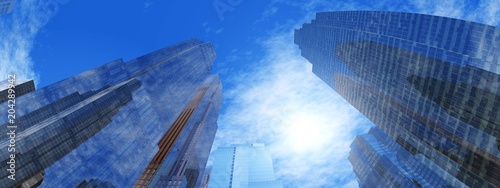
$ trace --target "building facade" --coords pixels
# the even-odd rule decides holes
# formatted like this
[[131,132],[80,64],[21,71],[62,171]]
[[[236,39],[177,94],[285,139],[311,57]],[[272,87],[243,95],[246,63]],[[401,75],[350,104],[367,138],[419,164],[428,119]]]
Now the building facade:
[[16,0],[0,0],[0,14],[6,14],[11,12],[15,4]]
[[104,182],[98,179],[92,179],[88,180],[84,180],[74,188],[115,188],[115,186],[114,186],[108,182]]
[[[168,152],[159,167],[160,170],[170,168],[180,155],[186,156],[186,173],[190,173],[190,181],[199,182],[197,172],[202,173],[217,129],[216,121],[222,102],[221,85],[218,76],[210,76],[215,54],[211,43],[207,43],[192,39],[125,62],[119,59],[48,86],[28,93],[16,98],[16,127],[15,166],[15,182],[7,177],[12,174],[6,170],[0,171],[0,187],[9,187],[18,185],[44,171],[44,180],[40,187],[50,187],[54,185],[64,185],[68,187],[74,187],[84,180],[98,179],[117,187],[132,187],[158,151]],[[197,96],[198,105],[190,108],[191,114],[176,135],[176,139],[169,141],[172,145],[166,149],[158,145],[161,139],[170,129],[197,92],[202,87],[206,89],[202,96]],[[0,141],[2,162],[1,169],[8,169],[9,153],[7,149],[10,140],[3,136]],[[0,121],[2,132],[9,132],[7,117],[1,116]],[[203,132],[191,143],[190,133],[194,130]],[[179,153],[185,145],[190,150],[188,155]],[[196,129],[198,122],[204,122],[202,128]],[[4,101],[1,108],[8,107]],[[165,175],[159,172],[154,177]]]
[[253,144],[249,145],[236,145],[228,147],[218,147],[214,154],[214,161],[211,172],[208,187],[213,188],[224,188],[228,187],[237,188],[282,188],[282,185],[280,181],[276,180],[274,173],[271,155],[268,149],[262,144]]
[[[351,145],[351,150],[348,158],[351,163],[360,187],[372,188],[376,185],[379,187],[404,187],[408,188],[412,187],[416,188],[423,187],[453,187],[441,176],[442,172],[427,165],[428,161],[422,154],[418,154],[414,155],[408,151],[377,127],[372,127],[367,134],[357,136]],[[453,180],[462,187],[467,187],[455,178]]]
[[133,187],[154,187],[177,188],[185,187],[196,188],[201,187],[204,182],[205,168],[217,128],[217,119],[222,103],[222,86],[218,76],[210,76],[194,95],[166,133],[163,136],[158,143],[159,150],[141,175],[135,183]]
[[208,186],[210,178],[211,173],[211,169],[206,169],[206,170],[203,177],[202,182],[200,185],[200,188],[208,188]]
[[446,183],[454,187],[468,186],[473,187],[496,187],[500,186],[500,88],[500,29],[492,26],[456,19],[412,13],[365,11],[319,12],[316,19],[295,31],[295,43],[299,45],[302,55],[313,64],[313,72],[410,153],[424,157],[429,168],[445,174],[440,174]]

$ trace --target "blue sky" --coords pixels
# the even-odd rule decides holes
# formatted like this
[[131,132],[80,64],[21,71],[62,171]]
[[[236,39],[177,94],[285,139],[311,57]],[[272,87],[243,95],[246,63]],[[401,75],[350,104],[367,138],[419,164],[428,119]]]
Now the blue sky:
[[424,13],[463,19],[500,26],[500,1],[496,0],[382,0],[378,1],[356,0],[335,1],[321,0],[298,1],[280,0],[262,1],[240,0],[211,0],[207,1],[179,0],[162,1],[154,0],[114,1],[78,0],[18,0],[12,13],[0,16],[0,80],[7,78],[7,74],[13,72],[23,79],[36,79],[37,89],[118,58],[128,60],[163,47],[191,38],[197,38],[214,43],[218,57],[215,62],[214,72],[220,74],[224,87],[224,105],[219,121],[219,128],[214,146],[243,143],[264,142],[270,147],[274,160],[277,177],[288,187],[356,187],[356,182],[347,158],[350,144],[356,134],[366,132],[371,125],[367,120],[311,72],[311,65],[301,56],[297,46],[293,44],[293,30],[314,18],[314,13],[320,11],[351,10],[386,10]]

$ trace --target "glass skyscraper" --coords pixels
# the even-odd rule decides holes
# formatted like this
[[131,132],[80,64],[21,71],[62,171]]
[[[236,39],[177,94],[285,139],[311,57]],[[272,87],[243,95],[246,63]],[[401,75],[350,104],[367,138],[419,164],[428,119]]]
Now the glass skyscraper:
[[217,128],[217,120],[222,101],[221,83],[217,76],[210,76],[191,99],[184,109],[158,143],[159,150],[141,175],[135,183],[133,187],[165,187],[169,188],[184,187],[200,187],[203,182],[205,168]]
[[0,0],[0,14],[6,14],[11,12],[15,4],[16,0]]
[[[299,45],[302,55],[313,64],[313,72],[342,96],[407,151],[421,160],[450,186],[455,187],[467,186],[474,187],[500,187],[500,29],[492,26],[457,19],[412,13],[365,11],[317,12],[316,19],[295,31],[295,43]],[[425,185],[416,178],[415,184]]]
[[[368,133],[357,136],[351,145],[349,160],[353,166],[354,172],[359,183],[359,187],[364,187],[368,188],[375,187],[403,187],[408,188],[412,187],[416,188],[421,187],[453,187],[441,175],[446,173],[427,165],[428,160],[421,154],[413,155],[386,134],[379,127],[372,127]],[[459,182],[456,178],[451,177],[449,180],[456,181],[456,187],[466,187],[463,183]]]
[[[157,172],[153,172],[148,186],[154,186],[171,172],[175,172],[185,186],[194,187],[201,182],[202,177],[217,127],[216,121],[222,104],[221,84],[217,75],[210,75],[215,55],[212,44],[192,39],[125,62],[119,59],[48,86],[16,97],[16,133],[15,152],[11,153],[7,149],[10,140],[6,137],[1,137],[1,145],[0,156],[2,157],[0,187],[9,187],[21,185],[24,181],[35,179],[43,173],[43,180],[41,187],[63,186],[68,187],[85,186],[87,182],[104,182],[108,185],[118,187],[132,187],[151,163],[155,163]],[[15,154],[15,181],[9,179],[8,163],[10,154]],[[1,131],[8,134],[10,124],[6,116],[0,117]],[[163,160],[153,160],[160,151]],[[8,107],[3,101],[1,109]],[[179,171],[170,169],[177,166]],[[25,88],[30,89],[29,82]]]
[[215,160],[211,171],[208,187],[213,188],[225,188],[229,187],[236,188],[282,188],[282,185],[280,181],[276,180],[274,173],[271,155],[268,149],[262,144],[253,144],[251,145],[236,145],[228,147],[220,147],[215,151],[214,156]]

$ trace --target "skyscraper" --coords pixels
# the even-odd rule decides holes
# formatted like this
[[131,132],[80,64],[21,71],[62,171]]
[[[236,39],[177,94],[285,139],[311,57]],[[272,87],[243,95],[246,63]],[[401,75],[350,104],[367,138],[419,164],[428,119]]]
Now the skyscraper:
[[[217,76],[210,76],[191,99],[184,109],[158,143],[159,150],[134,185],[134,187],[148,187],[146,186],[159,187],[178,188],[185,187],[200,187],[202,183],[206,164],[215,135],[217,127],[216,123],[222,100],[221,84]],[[178,146],[174,144],[183,144]]]
[[95,188],[93,187],[100,188],[116,188],[113,185],[108,182],[102,182],[101,180],[97,179],[92,179],[88,180],[84,180],[79,184],[75,187],[78,188]]
[[313,64],[313,72],[404,148],[412,154],[422,156],[429,168],[443,173],[439,175],[451,186],[458,187],[462,184],[473,187],[496,187],[500,186],[500,50],[500,29],[486,25],[462,20],[428,15],[409,13],[365,11],[319,12],[316,19],[295,31],[295,43],[299,45],[302,55]]
[[[84,180],[98,179],[116,187],[132,187],[158,151],[166,152],[164,159],[158,166],[159,172],[153,177],[160,177],[179,159],[185,163],[185,174],[189,174],[190,185],[200,182],[209,153],[217,127],[216,121],[221,105],[221,86],[218,76],[209,76],[215,57],[212,44],[192,39],[125,62],[121,59],[115,60],[104,65],[79,74],[38,90],[32,91],[16,98],[15,152],[8,152],[9,139],[3,136],[0,141],[1,148],[0,155],[2,157],[0,187],[16,186],[44,171],[42,187],[50,187],[54,185],[77,186]],[[183,116],[185,122],[182,127],[177,127],[175,138],[169,138],[170,148],[159,147],[159,142],[174,124],[187,105],[189,106],[190,116]],[[15,182],[7,177],[12,174],[8,171],[9,154],[15,154]],[[9,133],[7,117],[1,116],[0,121],[2,132]],[[195,106],[187,104],[194,98],[199,101]],[[200,89],[204,91],[202,95],[197,94]],[[1,108],[6,108],[7,104],[3,102]],[[196,132],[193,137],[191,132]]]
[[11,12],[15,4],[16,0],[1,0],[0,3],[0,14],[6,14]]
[[[348,158],[354,168],[354,172],[359,183],[359,187],[403,187],[408,188],[412,187],[416,188],[421,187],[451,187],[451,185],[439,175],[444,173],[435,168],[430,167],[425,164],[429,161],[421,154],[414,155],[408,151],[387,135],[378,127],[372,127],[367,134],[357,136],[351,145],[351,150]],[[460,187],[465,187],[464,183],[459,182],[456,178],[450,177],[450,181],[456,181],[456,185],[460,185]]]
[[282,186],[281,182],[275,179],[271,155],[268,149],[262,144],[253,144],[251,145],[236,145],[229,147],[220,147],[215,151],[214,156],[215,160],[211,171],[208,187],[213,188],[231,187],[236,188],[281,188]]
[[200,185],[200,188],[208,188],[209,181],[210,179],[211,171],[210,169],[206,169],[206,170],[203,177],[202,182]]

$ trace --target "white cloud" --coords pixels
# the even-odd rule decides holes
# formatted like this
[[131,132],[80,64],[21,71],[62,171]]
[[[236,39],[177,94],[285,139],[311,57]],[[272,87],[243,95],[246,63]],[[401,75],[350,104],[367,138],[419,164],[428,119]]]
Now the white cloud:
[[[500,18],[500,1],[496,0],[481,0],[477,1],[469,0],[449,0],[443,1],[433,0],[429,1],[421,0],[411,0],[409,4],[414,6],[414,8],[408,7],[412,12],[416,12],[425,14],[429,14],[448,17],[467,20],[491,25],[500,26],[500,20],[497,18]],[[399,7],[394,7],[390,10],[398,10]]]
[[[274,7],[278,4],[297,7],[301,8],[304,14],[314,15],[317,11],[360,10],[369,10],[392,11],[412,12],[442,16],[468,20],[497,26],[500,26],[500,1],[496,0],[408,0],[383,0],[367,2],[366,1],[362,2],[358,0],[346,0],[341,3],[337,1],[316,0],[300,1],[276,0],[272,0],[270,7]],[[310,16],[305,16],[310,18]]]
[[34,63],[31,58],[30,55],[36,35],[39,31],[59,9],[59,4],[64,4],[68,1],[48,1],[25,0],[21,1],[17,1],[14,9],[10,14],[0,15],[0,80],[2,81],[6,79],[9,74],[16,74],[18,84],[24,80],[29,80],[34,79],[36,85],[40,79],[38,74],[34,70]]
[[255,23],[253,24],[261,22],[268,19],[269,18],[278,12],[279,8],[276,7],[271,5],[271,6],[266,7],[266,8],[263,13],[262,13],[260,18],[253,22]]
[[201,25],[206,35],[207,34],[216,34],[214,35],[221,34],[224,30],[225,29],[221,27],[219,28],[216,27],[216,28],[211,27],[208,21],[206,21],[201,24]]
[[223,32],[224,28],[221,28],[217,30],[216,29],[215,34],[219,34]]
[[477,21],[492,25],[494,25],[498,27],[500,27],[500,1],[496,0],[482,0],[484,1],[480,1],[479,7],[477,9],[469,11],[470,15],[466,18],[471,20],[473,21]]
[[155,3],[149,0],[148,0],[143,4],[143,8],[144,12],[147,12],[148,8],[154,4]]
[[[239,83],[237,87],[228,91],[224,91],[226,110],[219,120],[219,126],[215,146],[239,143],[255,143],[262,142],[267,143],[276,162],[275,167],[278,178],[290,186],[313,187],[333,184],[332,180],[349,182],[352,178],[352,168],[347,161],[349,146],[355,136],[354,132],[366,131],[369,126],[364,119],[356,110],[311,72],[311,64],[301,57],[298,49],[293,42],[293,32],[275,33],[261,42],[261,46],[266,52],[265,57],[259,61],[252,71],[233,76],[230,82]],[[316,181],[307,181],[312,179]],[[361,122],[365,123],[360,126]]]
[[413,0],[409,2],[413,4],[414,6],[415,4],[416,12],[435,15],[439,16],[443,16],[457,18],[463,17],[464,13],[463,11],[465,4],[463,0],[458,0],[438,1],[440,2],[434,1]]
[[490,1],[489,5],[488,3],[487,5],[486,3],[487,11],[486,23],[494,25],[500,25],[500,20],[497,18],[500,18],[500,1]]

